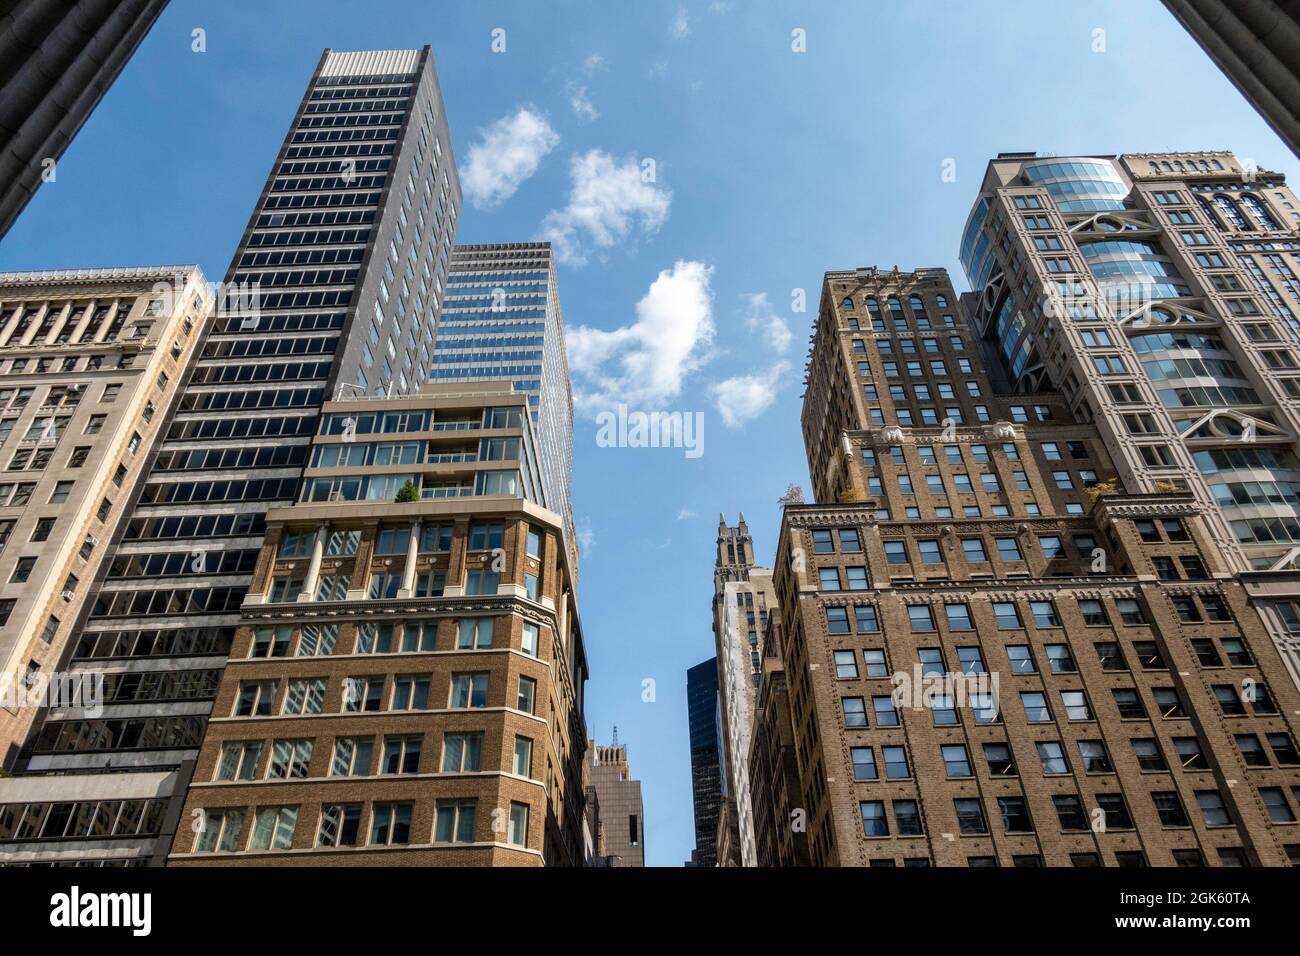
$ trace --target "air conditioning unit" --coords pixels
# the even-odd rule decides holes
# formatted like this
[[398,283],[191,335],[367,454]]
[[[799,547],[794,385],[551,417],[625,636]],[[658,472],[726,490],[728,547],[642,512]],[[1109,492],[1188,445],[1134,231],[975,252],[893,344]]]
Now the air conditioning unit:
[[69,589],[64,589],[62,592],[62,596],[63,600],[67,601],[71,601],[75,595],[73,591]]

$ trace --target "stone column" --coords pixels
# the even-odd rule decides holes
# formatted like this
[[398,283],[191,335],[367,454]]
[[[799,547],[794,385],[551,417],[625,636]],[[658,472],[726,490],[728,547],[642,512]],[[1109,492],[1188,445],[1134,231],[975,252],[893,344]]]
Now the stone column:
[[320,570],[323,558],[324,545],[328,534],[328,524],[322,523],[317,530],[314,542],[309,566],[302,590],[296,599],[300,602],[309,602],[313,600],[318,586]]
[[414,591],[419,539],[421,532],[421,521],[417,519],[411,522],[408,544],[401,586],[397,594],[398,598],[408,598],[414,596]]

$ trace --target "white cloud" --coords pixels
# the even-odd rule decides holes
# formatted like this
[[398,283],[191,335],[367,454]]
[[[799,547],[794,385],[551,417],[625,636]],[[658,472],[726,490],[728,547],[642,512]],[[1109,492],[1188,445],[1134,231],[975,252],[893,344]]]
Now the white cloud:
[[584,61],[582,67],[583,72],[589,77],[599,70],[606,66],[606,59],[599,53],[591,53]]
[[620,403],[646,410],[661,409],[680,394],[685,376],[706,363],[715,332],[710,284],[713,268],[701,262],[678,260],[670,270],[662,270],[636,306],[636,322],[610,331],[583,326],[574,327],[566,333],[570,365],[581,380],[582,388],[575,388],[575,399],[580,409],[590,412],[614,408]]
[[540,238],[552,241],[557,261],[579,267],[587,262],[588,246],[607,249],[625,240],[638,221],[643,234],[655,232],[667,218],[672,198],[671,191],[643,178],[641,166],[633,157],[618,160],[597,148],[573,157],[570,164],[572,184],[568,205],[563,209],[549,212],[540,226]]
[[748,315],[745,320],[745,327],[750,331],[759,334],[766,345],[776,354],[784,354],[793,342],[793,334],[785,320],[774,311],[765,293],[752,293],[744,296],[747,304]]
[[560,138],[544,116],[522,106],[512,115],[504,117],[479,131],[480,141],[470,147],[467,160],[460,174],[461,185],[467,198],[478,208],[492,208],[510,198],[522,183],[535,173],[541,160],[556,147]]
[[578,546],[581,553],[586,553],[593,549],[596,543],[595,534],[591,527],[583,520],[575,521],[575,534]]
[[570,82],[567,87],[570,107],[581,122],[591,122],[599,118],[599,113],[587,95],[587,87]]
[[694,518],[698,516],[696,512],[686,508],[682,508],[677,515],[676,520],[680,521]]
[[685,8],[679,6],[670,27],[670,32],[673,38],[680,39],[690,35],[691,31],[691,25]]
[[710,391],[725,426],[729,428],[739,428],[765,411],[773,404],[780,378],[788,368],[787,363],[781,362],[774,366],[765,374],[732,377],[710,386]]

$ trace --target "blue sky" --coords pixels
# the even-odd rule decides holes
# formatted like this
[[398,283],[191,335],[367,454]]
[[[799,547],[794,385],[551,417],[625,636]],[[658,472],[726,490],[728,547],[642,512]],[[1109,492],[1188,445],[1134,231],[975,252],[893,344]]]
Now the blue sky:
[[[1063,154],[1223,148],[1298,180],[1296,160],[1156,0],[1100,2],[653,2],[246,2],[173,2],[0,247],[0,270],[199,262],[213,281],[222,277],[320,50],[433,46],[462,177],[484,208],[466,202],[458,242],[520,241],[548,235],[564,244],[559,283],[582,416],[576,424],[574,506],[584,542],[580,599],[592,673],[587,695],[589,725],[604,742],[615,724],[645,791],[649,863],[680,866],[693,845],[684,670],[713,654],[709,621],[716,515],[745,511],[761,559],[770,561],[780,516],[776,500],[790,482],[808,485],[798,418],[806,340],[824,271],[867,265],[945,266],[965,289],[956,258],[958,237],[988,159],[1007,149]],[[599,448],[591,413],[620,401],[637,408],[704,413],[704,455],[688,459],[680,449]],[[806,289],[809,312],[791,311],[794,289]],[[206,30],[207,52],[191,52],[193,29]],[[806,53],[791,50],[795,29],[806,31]],[[505,30],[505,53],[490,49],[497,28]],[[955,182],[940,178],[945,160],[956,162]],[[1102,29],[1105,52],[1092,51]]]

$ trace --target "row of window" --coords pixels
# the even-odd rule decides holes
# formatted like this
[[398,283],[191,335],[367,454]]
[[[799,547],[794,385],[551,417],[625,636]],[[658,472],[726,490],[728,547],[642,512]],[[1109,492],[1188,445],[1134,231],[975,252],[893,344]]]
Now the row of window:
[[[289,658],[297,630],[296,657],[341,655],[349,653],[339,645],[339,623],[263,627],[256,629],[250,652],[250,658]],[[437,621],[406,621],[397,623],[361,622],[351,652],[355,654],[427,653],[437,651]],[[455,635],[448,650],[492,649],[498,620],[508,626],[509,618],[479,617],[462,617],[455,627]],[[537,657],[540,633],[538,624],[526,621],[522,623],[521,650],[531,656]]]
[[[392,676],[361,676],[344,678],[341,687],[341,713],[419,711],[430,709],[432,676],[424,673]],[[324,678],[295,678],[286,681],[282,698],[279,680],[241,681],[233,710],[235,717],[294,716],[318,714],[323,712],[328,680]],[[462,672],[451,675],[445,699],[447,709],[475,709],[488,707],[489,677],[488,672]],[[522,675],[517,678],[515,697],[509,706],[531,715],[535,710],[538,681],[534,678]]]
[[[284,850],[292,847],[299,814],[298,806],[274,806],[255,808],[250,832],[245,832],[247,809],[206,810],[203,815],[204,826],[195,838],[193,853]],[[370,809],[370,824],[367,831],[362,828],[364,804],[339,804],[322,806],[316,830],[315,847],[402,846],[412,844],[413,802],[374,803]],[[432,838],[434,844],[472,843],[476,841],[477,799],[445,799],[436,801]],[[526,803],[510,802],[504,837],[512,845],[527,846],[530,809]]]
[[[224,742],[214,775],[216,781],[307,778],[316,741],[309,739],[282,739],[273,741],[268,749],[264,740]],[[375,736],[336,737],[328,771],[330,777],[358,777],[420,773],[423,735],[384,735],[377,749]],[[444,733],[441,760],[435,765],[444,773],[481,772],[484,733],[479,731],[458,731]],[[514,739],[511,772],[521,777],[532,778],[533,739],[518,734]]]

